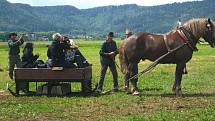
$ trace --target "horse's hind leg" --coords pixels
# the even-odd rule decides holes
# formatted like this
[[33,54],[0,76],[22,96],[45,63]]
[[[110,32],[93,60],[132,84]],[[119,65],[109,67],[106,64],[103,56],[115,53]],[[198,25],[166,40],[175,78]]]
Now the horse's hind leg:
[[128,71],[127,70],[124,76],[124,90],[128,93],[126,94],[130,94],[131,93],[129,87],[129,79],[131,76],[130,77],[130,72]]
[[176,96],[182,96],[181,85],[182,76],[184,67],[185,67],[186,63],[178,63],[176,66],[175,77],[175,81],[173,87],[173,89],[172,89]]
[[[138,73],[138,64],[136,63],[131,63],[133,64],[129,64],[129,68],[131,77],[132,78],[132,77],[137,75]],[[134,93],[132,94],[136,95],[139,95],[139,91],[137,86],[138,78],[138,77],[130,80],[132,81],[131,82],[133,86],[133,89]]]
[[186,67],[186,63],[185,66],[183,70],[183,74],[188,74],[187,68]]

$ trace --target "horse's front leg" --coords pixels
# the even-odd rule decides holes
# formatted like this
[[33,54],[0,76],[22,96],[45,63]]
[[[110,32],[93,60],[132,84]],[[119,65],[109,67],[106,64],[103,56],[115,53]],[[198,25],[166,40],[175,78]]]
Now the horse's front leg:
[[176,96],[179,97],[177,96],[182,96],[181,85],[182,78],[183,70],[186,64],[187,63],[178,63],[176,66],[175,77],[175,81],[173,87],[173,89],[172,89]]

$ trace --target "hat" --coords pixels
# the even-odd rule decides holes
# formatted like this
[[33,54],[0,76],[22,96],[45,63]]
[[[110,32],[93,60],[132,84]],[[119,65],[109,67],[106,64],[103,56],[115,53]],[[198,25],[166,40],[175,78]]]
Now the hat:
[[109,32],[108,36],[113,37],[114,35],[114,33],[113,32]]
[[57,40],[58,37],[62,37],[63,36],[59,33],[56,33],[52,35],[52,39],[55,40]]
[[132,31],[127,29],[125,33],[125,35],[129,35],[133,34]]
[[17,36],[17,34],[15,33],[10,33],[9,35],[9,39],[11,36]]

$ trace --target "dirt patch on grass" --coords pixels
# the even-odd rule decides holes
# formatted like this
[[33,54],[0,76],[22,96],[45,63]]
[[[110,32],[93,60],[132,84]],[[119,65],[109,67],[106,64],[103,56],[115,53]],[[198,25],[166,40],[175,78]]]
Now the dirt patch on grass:
[[[28,120],[42,120],[46,121],[53,120],[77,120],[75,121],[84,120],[97,120],[110,119],[120,117],[126,117],[130,115],[152,114],[157,111],[184,111],[191,110],[197,108],[203,109],[215,105],[215,101],[214,100],[215,96],[213,95],[193,94],[185,94],[185,97],[177,98],[172,95],[165,95],[167,96],[159,95],[143,95],[140,97],[136,97],[115,94],[111,95],[107,95],[111,98],[111,100],[105,96],[105,100],[103,97],[94,98],[90,98],[84,99],[79,102],[72,102],[73,99],[67,98],[72,101],[67,101],[67,104],[61,104],[60,102],[56,103],[49,103],[50,107],[54,111],[46,112],[39,112],[36,117]],[[38,101],[35,101],[35,98],[28,98],[28,102],[34,102],[40,103],[46,100],[48,98],[44,98],[44,100],[38,99]],[[6,100],[10,95],[0,95],[0,100]],[[53,101],[60,100],[57,98],[53,98]],[[19,101],[17,99],[17,104]],[[22,100],[23,102],[28,103]]]
[[11,96],[10,93],[7,92],[3,90],[0,90],[0,102],[2,100],[6,100],[7,99]]
[[79,104],[67,107],[60,107],[55,111],[57,112],[48,113],[41,115],[41,119],[48,120],[60,120],[58,119],[65,120],[71,119],[74,120],[90,120],[88,121],[95,120],[101,120],[106,118],[106,117],[110,118],[111,117],[125,116],[137,114],[141,113],[146,112],[152,111],[158,104],[155,103],[157,102],[150,101],[152,102],[145,103],[139,102],[139,101],[131,103],[130,101],[123,101],[121,100],[109,102],[104,102],[96,101],[96,100],[90,103]]

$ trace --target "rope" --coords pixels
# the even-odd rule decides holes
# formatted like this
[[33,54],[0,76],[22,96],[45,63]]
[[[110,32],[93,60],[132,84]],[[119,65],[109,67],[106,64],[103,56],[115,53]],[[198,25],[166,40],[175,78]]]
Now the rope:
[[157,66],[160,61],[161,60],[170,54],[176,51],[181,48],[188,43],[185,43],[181,45],[176,48],[171,50],[167,53],[161,56],[157,59],[151,64],[142,71],[139,73],[133,76],[127,80],[125,81],[131,81],[129,80],[135,79],[139,76],[140,76],[145,73],[146,73],[152,70]]

